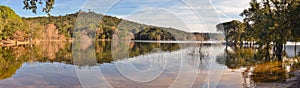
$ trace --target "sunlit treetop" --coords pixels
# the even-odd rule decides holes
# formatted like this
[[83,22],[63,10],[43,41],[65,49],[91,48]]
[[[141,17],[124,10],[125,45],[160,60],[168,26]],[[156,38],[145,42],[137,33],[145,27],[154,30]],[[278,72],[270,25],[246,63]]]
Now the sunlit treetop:
[[53,7],[55,0],[25,0],[23,1],[24,5],[23,9],[30,10],[32,10],[33,13],[36,13],[37,11],[37,6],[38,4],[43,5],[44,5],[43,8],[43,10],[41,10],[49,15],[49,13]]

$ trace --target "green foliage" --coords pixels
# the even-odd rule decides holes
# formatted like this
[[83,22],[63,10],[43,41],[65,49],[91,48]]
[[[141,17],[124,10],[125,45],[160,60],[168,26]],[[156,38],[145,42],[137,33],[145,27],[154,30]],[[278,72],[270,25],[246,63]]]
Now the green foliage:
[[42,25],[51,24],[51,23],[55,24],[56,27],[60,34],[64,35],[68,38],[76,38],[75,34],[79,35],[83,33],[88,35],[89,37],[99,39],[124,39],[129,40],[133,39],[140,40],[198,40],[208,40],[209,38],[209,33],[190,33],[171,28],[168,28],[152,26],[138,23],[114,17],[98,14],[94,12],[86,12],[80,11],[78,12],[73,14],[69,14],[65,16],[47,17],[42,17],[26,18],[24,19],[28,22],[35,23]]
[[0,68],[0,79],[3,79],[11,77],[22,65],[22,63],[25,61],[21,59],[20,60],[16,59],[15,55],[13,53],[13,49],[9,48],[10,49],[4,48],[0,48],[0,65],[1,63]]
[[[266,44],[272,42],[274,42],[278,44],[283,44],[287,42],[285,41],[291,40],[295,40],[299,36],[296,36],[298,32],[299,27],[296,26],[299,22],[296,20],[299,19],[299,15],[297,13],[300,11],[296,9],[300,7],[299,4],[299,0],[267,0],[260,2],[255,1],[257,0],[252,0],[250,3],[250,8],[245,10],[245,11],[240,15],[245,17],[244,20],[245,23],[248,24],[247,28],[253,30],[246,30],[247,34],[252,35],[253,38],[256,38],[257,41]],[[294,36],[291,36],[291,32],[292,34]]]
[[13,33],[18,30],[23,30],[24,24],[21,18],[21,17],[18,16],[13,10],[8,7],[4,6],[0,6],[0,24],[1,22],[0,29],[0,39],[9,39],[13,37]]
[[289,7],[288,7],[290,10],[287,15],[287,19],[289,20],[291,31],[292,36],[290,38],[291,41],[294,41],[299,42],[300,40],[300,33],[299,35],[300,31],[300,24],[299,19],[300,21],[300,14],[299,16],[300,12],[300,0],[294,0],[292,4],[291,2]]
[[244,32],[244,24],[243,26],[242,22],[235,20],[232,21],[218,24],[217,27],[217,31],[221,31],[225,34],[225,38],[226,42],[231,41],[235,42],[235,43],[239,42],[242,38],[240,38],[244,36],[241,36],[245,34],[243,34]]
[[32,10],[33,13],[37,13],[37,6],[38,4],[45,5],[42,9],[44,10],[41,10],[49,15],[51,14],[49,14],[51,10],[52,8],[53,10],[53,7],[55,0],[23,0],[24,7],[22,8],[28,10]]
[[250,4],[250,8],[244,10],[241,14],[244,18],[243,22],[232,21],[218,24],[217,27],[219,31],[223,31],[226,36],[227,41],[236,41],[234,42],[241,41],[255,41],[263,45],[268,45],[272,42],[279,45],[279,46],[286,43],[288,41],[299,41],[300,37],[299,25],[300,15],[299,17],[300,0],[264,0],[260,2],[256,0],[251,0]]
[[31,32],[37,34],[32,36],[38,38],[40,38],[40,36],[44,35],[42,34],[38,34],[39,31],[43,31],[47,24],[54,24],[56,26],[56,30],[57,28],[59,34],[63,35],[68,38],[71,38],[73,29],[74,29],[74,25],[76,21],[77,15],[75,14],[69,14],[71,15],[62,16],[52,17],[54,16],[48,17],[40,17],[28,18],[24,18],[24,19],[29,26],[30,26],[29,28]]
[[[236,45],[236,42],[241,42],[240,44],[244,44],[242,42],[247,41],[254,41],[260,45],[260,48],[264,48],[268,51],[266,53],[266,57],[269,58],[269,52],[268,50],[271,49],[271,43],[275,44],[274,45],[273,47],[274,55],[280,60],[282,59],[283,53],[283,45],[288,41],[296,41],[296,42],[300,40],[299,22],[300,18],[299,13],[300,4],[300,0],[263,0],[259,2],[256,0],[251,0],[250,4],[250,8],[249,8],[245,10],[240,15],[244,17],[244,21],[245,22],[236,24],[234,21],[218,24],[217,27],[219,30],[223,30],[224,33],[226,37],[226,41],[230,41],[235,43]],[[233,29],[239,29],[237,30],[231,30]]]
[[142,30],[136,34],[135,35],[135,39],[138,40],[175,40],[174,36],[170,33],[165,30],[157,28],[148,28],[143,30]]
[[[9,7],[1,6],[1,14],[2,16],[0,20],[3,25],[0,26],[1,39],[12,39],[25,41],[30,39],[41,40],[45,40],[45,36],[49,34],[56,34],[57,30],[60,37],[57,39],[73,38],[80,37],[80,35],[86,35],[91,38],[100,39],[124,39],[129,40],[133,39],[140,40],[209,40],[209,33],[191,33],[179,30],[172,28],[159,27],[148,25],[138,23],[110,16],[107,16],[93,12],[86,12],[80,11],[72,14],[68,14],[64,16],[35,17],[27,18],[21,18],[17,15]],[[47,25],[53,25],[51,31],[54,33],[49,33],[47,29],[49,29]],[[35,0],[29,0],[28,3]],[[34,10],[34,6],[28,6],[33,8]]]

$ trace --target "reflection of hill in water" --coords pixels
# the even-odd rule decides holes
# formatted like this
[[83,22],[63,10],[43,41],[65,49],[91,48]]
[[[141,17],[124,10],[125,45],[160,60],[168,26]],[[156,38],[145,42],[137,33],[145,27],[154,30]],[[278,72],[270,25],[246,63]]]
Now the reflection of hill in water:
[[25,62],[49,62],[47,61],[54,62],[62,62],[62,61],[66,62],[70,62],[71,60],[70,58],[61,58],[62,56],[66,57],[68,54],[62,52],[66,52],[65,49],[66,49],[65,46],[71,46],[61,42],[44,42],[46,43],[42,43],[35,45],[13,46],[15,47],[2,47],[0,51],[1,52],[0,55],[0,79],[4,79],[9,77],[13,75],[22,65]]
[[112,48],[112,46],[116,46],[118,45],[113,44],[110,42],[98,42],[96,45],[96,51],[95,49],[96,54],[97,62],[101,64],[102,63],[110,63],[111,61],[125,59],[126,57],[114,58],[112,56],[112,52],[124,52],[124,48],[128,48],[128,52],[126,51],[125,52],[128,53],[127,58],[128,57],[136,57],[134,56],[144,55],[150,53],[154,50],[158,48],[165,52],[171,52],[169,51],[179,50],[180,48],[178,44],[170,44],[152,43],[137,43],[131,42],[125,45],[126,47],[119,47],[115,48],[115,47]]
[[[41,42],[41,43],[34,45],[28,45],[9,47],[4,47],[0,48],[0,79],[5,79],[10,77],[21,67],[24,62],[51,62],[49,63],[58,62],[68,64],[73,64],[72,53],[72,45],[71,43],[61,42]],[[163,51],[172,51],[180,49],[178,44],[170,44],[148,43],[135,43],[131,42],[129,45],[129,57],[133,57],[146,54],[152,52],[152,49],[160,48]],[[115,60],[121,59],[125,59],[124,58],[120,58],[114,59],[113,60],[111,52],[112,50],[111,46],[112,46],[111,42],[97,42],[95,47],[97,48],[93,49],[87,49],[87,52],[94,52],[96,53],[97,63],[100,64],[105,63],[109,63]],[[75,65],[88,65],[88,63],[84,63],[80,64],[81,63]]]
[[[1,63],[0,68],[0,79],[3,79],[8,78],[14,74],[15,74],[16,70],[18,70],[22,65],[22,63],[26,60],[22,60],[22,58],[18,58],[16,54],[15,56],[14,54],[14,50],[11,48],[0,48],[0,65]],[[15,51],[15,52],[19,52],[17,51]]]

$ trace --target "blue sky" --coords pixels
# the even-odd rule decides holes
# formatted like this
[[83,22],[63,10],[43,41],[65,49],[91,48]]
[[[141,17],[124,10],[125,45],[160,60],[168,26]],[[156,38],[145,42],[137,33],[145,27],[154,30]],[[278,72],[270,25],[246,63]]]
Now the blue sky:
[[[52,15],[63,15],[73,13],[81,9],[91,9],[96,12],[99,13],[114,16],[121,18],[148,24],[167,27],[171,27],[186,31],[197,32],[216,32],[215,25],[221,22],[229,21],[235,19],[241,20],[241,17],[239,15],[243,10],[249,7],[250,0],[55,0],[54,8],[51,12]],[[15,10],[17,14],[23,17],[27,17],[46,16],[46,14],[40,11],[42,6],[38,5],[38,12],[36,15],[29,10],[24,10],[22,0],[15,1],[13,0],[7,0],[5,1],[1,1],[0,4],[8,6]]]

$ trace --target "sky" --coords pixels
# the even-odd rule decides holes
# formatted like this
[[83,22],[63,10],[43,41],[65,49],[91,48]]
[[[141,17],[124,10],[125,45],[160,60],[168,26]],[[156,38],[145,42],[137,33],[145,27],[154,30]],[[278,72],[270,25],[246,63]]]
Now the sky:
[[[248,8],[250,0],[55,0],[54,8],[50,13],[55,16],[69,14],[77,12],[81,9],[85,10],[90,9],[98,13],[109,15],[128,20],[146,24],[153,25],[157,26],[170,27],[189,32],[217,32],[215,26],[219,23],[234,20],[239,20],[243,19],[239,15],[243,10]],[[0,5],[8,6],[15,10],[17,14],[23,17],[48,16],[41,11],[41,5],[38,5],[38,13],[36,14],[32,13],[31,10],[23,10],[23,0],[4,0],[0,2]]]

